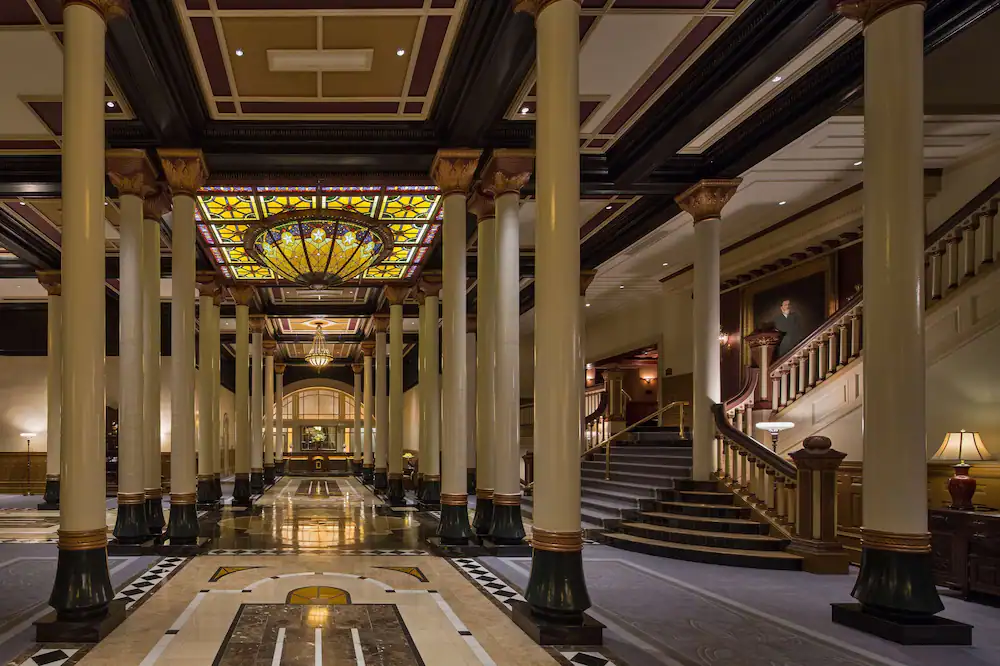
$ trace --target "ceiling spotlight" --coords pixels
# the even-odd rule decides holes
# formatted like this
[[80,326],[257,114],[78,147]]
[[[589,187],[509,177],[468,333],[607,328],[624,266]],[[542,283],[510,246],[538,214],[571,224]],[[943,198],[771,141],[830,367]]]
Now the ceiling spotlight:
[[235,54],[237,55],[235,56],[241,57],[244,55],[244,51],[241,49],[236,49]]
[[27,202],[21,201],[18,203],[22,206],[25,206]]
[[607,205],[605,209],[608,210],[612,210],[613,206],[611,205]]
[[860,166],[863,164],[863,160],[860,160],[856,162],[855,161],[854,166]]
[[779,75],[775,76],[770,80],[774,83],[777,83],[783,80],[783,77]]
[[591,304],[586,302],[585,307],[591,307]]
[[663,265],[661,266],[665,267],[669,265],[669,263],[667,262],[665,262],[661,264]]
[[115,107],[115,103],[112,101],[108,101],[105,105],[109,108],[113,108]]
[[104,204],[104,206],[108,206],[109,204],[109,202],[105,201]]
[[522,107],[520,111],[521,115],[525,115],[529,113],[529,107],[525,106],[523,107]]
[[781,201],[777,203],[779,206],[783,206],[787,204],[787,201]]
[[404,49],[401,48],[396,51],[396,55],[400,57],[404,56],[405,54],[405,49]]
[[623,289],[626,287],[623,285],[621,285],[620,284],[619,289]]

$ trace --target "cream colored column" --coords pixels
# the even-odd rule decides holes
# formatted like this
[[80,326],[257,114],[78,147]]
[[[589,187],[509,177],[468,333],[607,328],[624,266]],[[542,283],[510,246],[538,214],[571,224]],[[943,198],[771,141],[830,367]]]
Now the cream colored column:
[[104,158],[105,20],[126,14],[127,3],[106,1],[95,4],[69,3],[63,9],[63,62],[62,203],[62,255],[64,326],[73,333],[65,338],[63,422],[63,444],[61,452],[61,500],[57,573],[49,601],[63,621],[91,615],[103,616],[114,594],[107,567],[105,509],[105,281]]
[[283,363],[275,363],[276,383],[276,419],[275,434],[276,438],[275,457],[275,463],[276,473],[280,475],[285,475],[284,462],[284,453],[287,440],[285,435],[283,411],[284,399],[283,377],[286,365]]
[[[483,189],[494,197],[496,213],[496,274],[494,308],[495,364],[493,388],[496,402],[493,476],[493,519],[490,533],[493,541],[500,544],[520,544],[525,536],[520,507],[520,310],[520,244],[519,233],[520,191],[530,178],[534,160],[532,151],[499,149],[494,151],[483,178]],[[579,378],[578,357],[573,366],[576,370],[574,381]],[[573,296],[578,292],[578,278],[574,282]],[[579,350],[578,338],[571,346],[572,350]],[[573,393],[574,399],[580,394],[578,384]],[[578,336],[579,324],[574,332]]]
[[377,434],[375,441],[375,470],[374,487],[379,491],[385,491],[388,487],[388,464],[390,429],[389,418],[389,410],[387,390],[387,362],[386,335],[389,324],[389,317],[385,315],[376,315],[374,319],[375,331],[375,414]]
[[263,359],[263,335],[265,327],[265,319],[263,315],[254,315],[250,317],[251,339],[251,363],[250,420],[250,463],[251,473],[250,480],[252,493],[262,493],[264,489],[263,464],[263,385],[262,381]]
[[141,543],[149,538],[145,507],[145,455],[143,397],[144,385],[143,362],[143,257],[144,253],[143,230],[143,199],[154,190],[155,172],[145,152],[137,149],[107,151],[106,158],[109,178],[120,194],[120,326],[119,377],[120,387],[119,420],[118,509],[114,531],[117,542],[124,544]]
[[274,340],[269,339],[264,342],[264,394],[263,398],[264,480],[266,484],[271,485],[275,482],[275,444],[274,421],[274,357],[278,347]]
[[443,464],[441,497],[442,509],[438,532],[442,542],[465,543],[472,535],[467,512],[466,459],[467,419],[461,406],[465,401],[466,319],[466,199],[481,153],[477,150],[439,150],[431,167],[431,176],[442,191],[443,203],[443,345],[442,354],[443,376],[443,401],[449,407],[443,414]]
[[720,249],[719,242],[722,210],[736,192],[741,179],[729,180],[702,180],[676,198],[678,205],[693,217],[695,226],[694,293],[694,354],[692,427],[693,439],[693,455],[692,478],[699,481],[708,481],[716,468],[715,425],[711,407],[722,400],[721,391],[719,331],[720,327]]
[[473,527],[478,536],[489,535],[493,520],[495,442],[497,438],[497,399],[494,379],[496,368],[496,340],[497,224],[494,198],[477,191],[469,200],[469,209],[477,218],[477,268],[476,287],[477,309],[476,370],[477,395],[476,412],[476,505]]
[[146,197],[144,204],[144,253],[143,276],[144,297],[143,336],[143,403],[146,450],[144,461],[146,467],[144,488],[147,525],[151,534],[160,535],[165,527],[165,521],[162,504],[161,409],[161,269],[160,264],[161,242],[161,217],[169,210],[171,199],[162,187],[157,193]]
[[215,501],[222,501],[221,475],[225,470],[221,440],[221,323],[220,317],[221,307],[221,284],[213,299],[211,314],[213,324],[212,329],[211,357],[212,365],[212,440],[213,496]]
[[197,273],[200,294],[199,313],[199,331],[198,344],[199,348],[198,385],[197,395],[198,405],[198,422],[197,499],[199,504],[209,506],[215,502],[215,482],[212,441],[214,430],[212,414],[215,409],[213,384],[215,377],[212,346],[214,341],[214,330],[213,317],[214,301],[219,289],[216,283],[214,270]]
[[233,420],[235,432],[235,481],[233,499],[233,504],[239,506],[250,506],[252,493],[250,480],[251,470],[251,444],[249,388],[250,382],[250,328],[249,305],[253,298],[253,288],[248,286],[230,287],[230,292],[236,302],[236,335],[235,404]]
[[928,532],[925,404],[924,277],[924,43],[924,3],[898,0],[840,3],[840,13],[864,21],[865,51],[864,252],[864,436],[862,566],[853,593],[864,609],[878,607],[881,616],[914,617],[926,625],[926,617],[944,609],[934,584],[930,536]]
[[45,508],[58,508],[60,496],[60,451],[62,443],[62,421],[63,341],[61,283],[61,275],[59,271],[38,271],[37,278],[48,294],[47,321],[47,376],[46,481],[44,503]]
[[404,502],[404,496],[402,475],[403,457],[403,303],[410,290],[408,286],[390,285],[385,288],[386,297],[390,304],[389,327],[389,446],[387,472],[388,470],[388,502],[394,506],[401,506]]
[[361,427],[362,419],[361,413],[362,397],[362,380],[363,364],[354,362],[351,366],[354,380],[353,387],[354,409],[350,451],[353,453],[352,460],[352,473],[357,476],[361,476],[361,472],[363,461],[363,452]]
[[421,275],[420,286],[421,292],[424,296],[424,327],[421,331],[421,348],[425,348],[425,366],[420,378],[422,397],[425,401],[425,411],[424,430],[426,437],[424,457],[421,461],[421,468],[424,473],[420,499],[423,505],[432,507],[441,503],[441,399],[439,364],[440,360],[438,330],[439,292],[441,288],[441,274],[433,271],[426,271]]
[[195,196],[208,176],[202,152],[191,150],[159,150],[159,154],[173,197],[172,239],[171,368],[171,507],[167,533],[172,543],[193,543],[197,537],[195,437],[195,281],[196,265]]
[[426,297],[423,291],[418,288],[416,294],[419,308],[418,323],[418,382],[417,386],[418,396],[419,426],[418,442],[419,446],[416,482],[416,496],[419,501],[422,497],[422,487],[427,461],[426,455],[427,439],[426,429],[427,421],[427,401],[428,395],[425,384],[427,377],[427,341],[425,337],[426,320],[427,316]]
[[579,214],[580,181],[579,162],[579,0],[544,0],[532,2],[516,1],[514,9],[534,12],[536,16],[537,43],[536,190],[538,217],[535,228],[536,267],[535,284],[535,443],[535,477],[531,572],[525,596],[533,611],[580,621],[584,610],[590,605],[582,568],[579,443],[580,439],[578,368],[580,315],[578,305],[580,263]]
[[371,341],[366,341],[360,345],[362,351],[364,371],[363,386],[364,431],[363,438],[363,467],[362,474],[364,484],[374,484],[374,438],[373,434],[374,420],[374,383],[372,362],[375,351],[375,343]]

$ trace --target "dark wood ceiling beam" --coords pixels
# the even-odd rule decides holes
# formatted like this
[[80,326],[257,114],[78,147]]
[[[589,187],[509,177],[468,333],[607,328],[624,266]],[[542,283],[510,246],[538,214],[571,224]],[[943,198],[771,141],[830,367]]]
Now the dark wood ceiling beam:
[[5,210],[0,208],[0,245],[6,249],[35,270],[49,270],[58,269],[61,264],[61,254],[59,250],[40,238],[36,233],[30,230],[17,219]]
[[[377,302],[373,300],[367,303],[354,304],[332,303],[317,300],[316,303],[290,304],[280,304],[266,303],[260,313],[272,318],[322,318],[369,317],[379,312]],[[414,303],[405,303],[403,307],[403,317],[417,317],[419,313],[419,306]],[[234,318],[236,305],[231,304],[222,304],[220,312],[220,316],[224,318]]]

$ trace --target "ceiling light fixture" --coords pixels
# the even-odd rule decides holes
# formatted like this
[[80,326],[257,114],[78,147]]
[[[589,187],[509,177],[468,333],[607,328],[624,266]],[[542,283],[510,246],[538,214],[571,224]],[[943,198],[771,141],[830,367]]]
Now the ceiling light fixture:
[[332,355],[329,351],[322,330],[322,323],[316,323],[316,332],[313,338],[313,343],[311,349],[305,356],[306,361],[317,370],[321,370],[329,364],[332,360]]
[[667,262],[665,262],[661,264],[663,265],[661,266],[665,267],[669,265],[669,263]]
[[525,106],[523,107],[522,107],[520,111],[521,115],[525,115],[529,113],[529,107]]
[[606,210],[612,210],[613,206],[611,205],[607,205],[605,209]]
[[620,284],[619,289],[623,289],[626,287],[623,285],[621,285]]
[[244,51],[241,49],[236,49],[235,54],[237,55],[235,56],[241,57],[244,55]]
[[21,201],[18,203],[22,206],[25,206],[27,202]]
[[860,160],[856,162],[855,161],[854,166],[860,166],[863,164],[863,160]]
[[770,80],[774,83],[777,83],[783,80],[783,77],[780,75],[776,75]]
[[396,55],[400,57],[404,56],[405,54],[405,49],[404,49],[401,48],[396,51]]
[[109,108],[113,108],[115,107],[115,103],[112,101],[108,101],[105,105]]
[[787,201],[781,201],[777,203],[779,206],[783,206],[787,204]]
[[586,303],[585,306],[587,307],[591,307],[591,304],[590,303]]

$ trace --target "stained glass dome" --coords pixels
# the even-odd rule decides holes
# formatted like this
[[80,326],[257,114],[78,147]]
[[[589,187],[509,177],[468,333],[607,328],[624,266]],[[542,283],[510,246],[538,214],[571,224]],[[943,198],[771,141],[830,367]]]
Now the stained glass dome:
[[387,227],[366,216],[356,212],[315,209],[283,212],[251,226],[244,235],[244,248],[247,254],[279,276],[301,285],[316,289],[322,289],[351,279],[386,259],[392,251],[394,237]]

